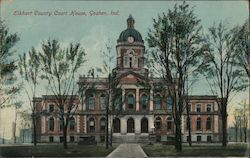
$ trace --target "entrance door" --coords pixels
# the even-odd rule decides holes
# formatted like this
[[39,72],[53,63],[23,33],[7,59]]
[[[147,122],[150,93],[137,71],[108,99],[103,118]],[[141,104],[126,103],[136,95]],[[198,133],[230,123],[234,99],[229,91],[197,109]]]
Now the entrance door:
[[127,133],[134,133],[134,119],[133,118],[129,118],[127,121]]
[[148,133],[148,122],[147,118],[143,118],[141,121],[141,133]]

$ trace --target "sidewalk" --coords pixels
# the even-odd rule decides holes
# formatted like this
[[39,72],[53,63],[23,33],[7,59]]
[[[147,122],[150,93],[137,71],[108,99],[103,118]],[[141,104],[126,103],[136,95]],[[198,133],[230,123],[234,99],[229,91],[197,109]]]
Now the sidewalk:
[[114,151],[109,154],[106,158],[147,158],[147,156],[143,150],[140,145],[136,144],[120,144]]

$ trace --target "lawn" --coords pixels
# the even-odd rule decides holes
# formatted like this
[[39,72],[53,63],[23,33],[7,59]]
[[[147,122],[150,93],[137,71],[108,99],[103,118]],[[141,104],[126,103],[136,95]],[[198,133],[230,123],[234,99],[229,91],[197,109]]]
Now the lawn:
[[59,145],[39,145],[35,147],[33,146],[4,146],[0,147],[0,156],[7,157],[33,157],[31,156],[38,157],[104,157],[108,155],[109,153],[115,149],[114,147],[106,150],[104,145],[70,145],[69,144],[68,149],[63,149],[63,147],[60,143]]
[[187,156],[191,157],[210,156],[214,157],[217,156],[222,156],[220,157],[229,156],[245,156],[249,155],[249,151],[248,153],[246,152],[250,150],[249,149],[246,144],[231,144],[224,148],[219,144],[206,145],[204,144],[196,144],[191,147],[187,146],[188,145],[183,145],[183,149],[182,153],[178,153],[178,155],[175,151],[174,146],[168,145],[155,144],[153,145],[143,145],[142,147],[147,156],[152,157],[157,157],[176,156]]

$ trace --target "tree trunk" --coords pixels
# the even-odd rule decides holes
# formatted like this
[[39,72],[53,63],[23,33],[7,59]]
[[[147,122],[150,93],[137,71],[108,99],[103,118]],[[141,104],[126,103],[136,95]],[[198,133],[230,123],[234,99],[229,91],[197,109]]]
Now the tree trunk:
[[242,126],[241,117],[239,123],[240,135],[240,142],[244,141],[242,139]]
[[238,128],[235,127],[235,134],[236,142],[238,142]]
[[244,142],[247,142],[247,127],[244,127]]
[[106,149],[108,149],[109,145],[109,138],[108,134],[109,136],[108,125],[109,125],[108,121],[109,107],[110,96],[108,96],[108,102],[106,106],[106,129],[105,127],[106,132],[105,133],[106,137],[105,142],[106,140],[105,144],[106,142]]
[[63,129],[63,143],[64,149],[67,149],[68,148],[67,141],[67,127],[66,125]]
[[181,129],[181,120],[179,114],[177,114],[178,116],[176,118],[176,124],[175,128],[176,126],[175,137],[175,148],[177,152],[181,152],[182,150],[182,143],[181,136],[182,138]]
[[221,111],[222,119],[222,146],[225,147],[227,146],[227,107],[226,102],[222,101]]
[[33,112],[32,117],[33,131],[33,143],[35,147],[37,145],[37,141],[36,128],[36,123],[34,111]]

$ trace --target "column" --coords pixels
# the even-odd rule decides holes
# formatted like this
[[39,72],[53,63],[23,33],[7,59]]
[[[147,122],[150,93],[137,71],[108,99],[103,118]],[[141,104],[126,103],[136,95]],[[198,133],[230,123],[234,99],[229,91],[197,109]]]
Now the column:
[[153,89],[151,87],[150,92],[149,107],[150,105],[149,110],[152,111],[153,111],[153,98],[154,100],[153,95]]
[[84,133],[87,133],[87,127],[88,129],[87,124],[87,118],[85,114],[83,119],[85,120],[83,120],[84,124]]
[[125,118],[121,118],[120,120],[121,130],[121,134],[126,134],[127,132],[127,119]]
[[136,88],[136,111],[139,111],[139,105],[140,107],[139,102],[139,88]]
[[153,132],[154,126],[154,116],[153,115],[149,117],[148,118],[148,129],[149,133],[152,132]]
[[84,90],[81,102],[82,104],[82,110],[81,108],[82,111],[86,111],[86,94]]
[[76,121],[77,133],[80,133],[80,116],[78,115],[76,115]]
[[123,107],[122,105],[124,111],[126,109],[125,98],[125,89],[122,89],[122,101]]
[[136,134],[141,133],[141,118],[139,117],[135,117],[135,121],[134,119],[135,123],[135,132]]

